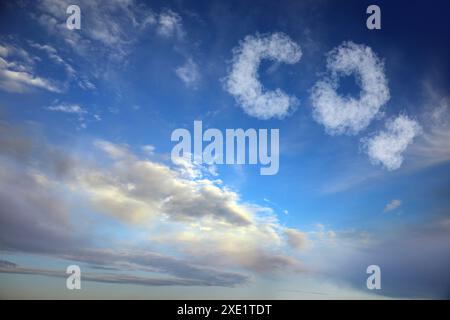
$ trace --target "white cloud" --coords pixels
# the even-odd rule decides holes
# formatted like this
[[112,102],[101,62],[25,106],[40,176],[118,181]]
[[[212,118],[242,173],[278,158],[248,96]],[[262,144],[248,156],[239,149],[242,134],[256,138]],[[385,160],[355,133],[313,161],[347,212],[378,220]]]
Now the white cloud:
[[95,140],[94,143],[95,146],[104,152],[110,157],[114,159],[125,159],[129,157],[130,155],[128,151],[128,149],[126,145],[120,145],[114,144],[108,141],[102,140]]
[[393,211],[394,210],[401,206],[402,202],[400,200],[396,199],[394,199],[385,206],[384,211],[385,212]]
[[178,77],[184,82],[187,87],[191,87],[195,88],[199,80],[200,76],[197,64],[190,58],[189,58],[183,66],[177,67],[175,71]]
[[145,146],[141,146],[143,147],[141,148],[143,152],[147,155],[152,156],[150,155],[154,155],[155,149],[156,148],[152,145],[143,145]]
[[416,136],[421,132],[421,128],[417,122],[404,115],[401,115],[392,120],[388,120],[386,124],[386,130],[378,133],[372,137],[362,139],[362,146],[367,153],[374,164],[381,164],[388,170],[394,170],[399,169],[403,161],[403,157],[402,154],[405,150],[412,142],[415,136]]
[[315,224],[315,230],[309,232],[309,235],[317,239],[329,242],[333,242],[337,235],[335,231],[326,228],[328,227],[320,223]]
[[298,103],[298,99],[294,96],[288,95],[278,88],[272,91],[265,90],[258,77],[258,68],[262,59],[268,59],[283,63],[292,64],[297,63],[300,59],[302,55],[300,47],[286,35],[282,33],[275,33],[267,35],[258,35],[245,37],[238,47],[233,50],[233,56],[231,70],[225,80],[225,88],[230,94],[234,96],[237,102],[244,110],[248,115],[261,119],[282,118],[291,113]]
[[[330,77],[324,80],[318,81],[312,90],[311,95],[312,104],[314,108],[313,116],[315,120],[325,126],[326,130],[329,134],[355,134],[366,128],[374,117],[379,113],[380,108],[389,100],[390,96],[386,77],[385,76],[383,63],[369,47],[351,42],[346,42],[329,52],[327,60],[327,67],[331,73]],[[358,99],[352,97],[342,96],[337,93],[337,89],[339,84],[339,75],[351,75],[352,73],[355,77],[361,89],[361,93]]]
[[27,72],[16,71],[3,68],[4,64],[0,63],[0,88],[1,88],[7,91],[21,93],[28,92],[31,87],[43,89],[54,92],[60,92],[59,88],[49,80],[40,77]]
[[95,84],[90,81],[86,79],[82,79],[78,81],[78,86],[83,89],[86,90],[95,90],[97,88]]
[[21,93],[27,92],[32,88],[39,88],[54,92],[61,92],[60,88],[52,81],[36,75],[33,70],[34,60],[24,49],[10,44],[0,44],[0,88],[6,91]]
[[83,109],[80,105],[76,104],[57,104],[59,105],[55,105],[47,107],[46,109],[50,111],[60,112],[67,113],[71,113],[81,115],[87,113],[87,111]]
[[182,22],[181,24],[182,19],[181,19],[180,15],[170,10],[166,10],[159,15],[157,25],[157,33],[164,37],[170,37],[175,36],[182,37],[183,35]]
[[78,130],[83,129],[87,129],[88,123],[93,122],[97,122],[102,120],[100,114],[93,114],[89,112],[82,106],[76,103],[61,103],[57,100],[51,105],[46,107],[45,109],[52,112],[57,112],[67,114],[71,116],[77,116],[79,126],[77,128]]

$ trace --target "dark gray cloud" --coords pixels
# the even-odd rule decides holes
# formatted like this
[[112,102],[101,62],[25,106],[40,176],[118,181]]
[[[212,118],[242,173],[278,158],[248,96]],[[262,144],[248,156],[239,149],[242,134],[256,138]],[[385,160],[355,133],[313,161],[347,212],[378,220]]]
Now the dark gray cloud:
[[9,261],[4,260],[0,260],[0,268],[4,269],[9,268],[16,268],[17,266],[16,264]]
[[7,250],[22,250],[30,252],[58,252],[63,249],[71,248],[85,241],[77,239],[69,222],[68,209],[67,204],[59,197],[55,186],[49,185],[47,181],[29,168],[25,170],[16,162],[0,159],[0,248]]
[[66,259],[79,261],[100,266],[114,267],[120,270],[137,270],[167,274],[193,281],[201,281],[204,285],[233,286],[245,283],[249,281],[249,277],[243,274],[232,272],[225,272],[210,267],[193,264],[185,260],[149,251],[121,251],[106,249],[84,249],[60,256]]
[[[87,273],[83,272],[81,276],[82,281],[90,281],[106,283],[127,284],[132,284],[150,286],[201,286],[224,285],[228,285],[231,283],[221,282],[212,282],[207,279],[191,279],[171,277],[173,278],[165,277],[161,278],[151,277],[146,277],[131,275],[116,273]],[[19,274],[37,275],[63,278],[67,278],[68,275],[63,271],[59,270],[50,270],[38,268],[28,268],[19,266],[12,262],[1,260],[0,263],[0,273]]]
[[62,149],[54,147],[48,144],[43,137],[40,128],[36,125],[31,125],[24,126],[14,125],[4,121],[0,121],[0,160],[8,160],[19,165],[27,166],[44,171],[48,175],[54,176],[62,178],[70,174],[71,170],[76,164],[76,160]]

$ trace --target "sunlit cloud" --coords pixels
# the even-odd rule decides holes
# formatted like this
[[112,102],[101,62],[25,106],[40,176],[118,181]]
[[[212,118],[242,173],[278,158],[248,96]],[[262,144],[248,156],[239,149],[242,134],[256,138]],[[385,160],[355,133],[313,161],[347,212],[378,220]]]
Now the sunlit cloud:
[[[11,130],[7,125],[2,128],[11,134],[1,136],[0,145],[2,166],[0,171],[2,184],[0,195],[2,200],[0,245],[12,251],[50,254],[56,257],[105,266],[123,267],[133,265],[142,270],[153,270],[199,281],[205,285],[235,285],[247,281],[252,273],[274,273],[283,271],[303,272],[306,267],[299,261],[285,252],[287,241],[284,237],[286,230],[282,227],[271,209],[244,202],[236,192],[230,190],[219,180],[210,180],[202,170],[195,176],[186,176],[179,168],[141,158],[130,151],[127,145],[119,145],[103,140],[96,140],[94,145],[109,158],[108,164],[86,162],[81,155],[66,152],[16,130]],[[164,247],[176,249],[181,256],[169,256],[158,252],[134,249],[99,249],[94,246],[95,234],[90,234],[91,227],[84,232],[79,232],[71,217],[73,212],[79,211],[79,201],[96,213],[114,219],[128,227],[135,228],[137,234],[147,231],[148,235],[144,243],[160,244]],[[289,244],[301,250],[302,235],[300,231],[288,230]],[[70,190],[71,197],[80,200],[70,201],[63,190]],[[26,239],[20,237],[24,232],[33,236]],[[241,269],[240,273],[230,272],[237,267]],[[183,256],[192,257],[189,261],[183,260]],[[13,183],[19,176],[21,183]]]

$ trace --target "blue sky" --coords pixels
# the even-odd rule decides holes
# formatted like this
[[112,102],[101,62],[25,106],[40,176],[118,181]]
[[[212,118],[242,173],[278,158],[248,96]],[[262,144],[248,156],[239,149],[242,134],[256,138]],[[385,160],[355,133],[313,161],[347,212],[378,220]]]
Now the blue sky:
[[[67,0],[14,1],[1,5],[0,34],[0,229],[0,297],[5,298],[343,298],[448,298],[450,293],[450,215],[450,188],[449,29],[447,14],[450,7],[446,1],[424,2],[380,1],[382,30],[366,29],[368,1],[225,1],[81,1],[81,30],[67,30]],[[207,166],[190,162],[173,163],[171,133],[179,127],[193,131],[194,120],[202,120],[204,129],[280,129],[280,167],[277,175],[261,176],[258,165],[227,165]],[[65,288],[65,267],[76,263],[82,268],[82,291],[70,291]],[[373,263],[382,269],[382,290],[366,289],[366,268]],[[296,97],[285,111],[265,94],[279,88],[278,97]],[[244,72],[256,65],[255,74]],[[362,61],[355,67],[347,61]],[[270,52],[264,44],[274,44]],[[328,95],[332,87],[338,95]]]

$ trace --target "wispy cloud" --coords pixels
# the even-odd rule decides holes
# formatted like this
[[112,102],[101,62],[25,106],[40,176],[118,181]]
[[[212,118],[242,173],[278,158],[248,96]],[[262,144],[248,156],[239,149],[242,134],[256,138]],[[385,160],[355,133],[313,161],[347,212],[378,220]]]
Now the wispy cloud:
[[[205,276],[189,278],[180,272],[172,272],[179,276],[163,277],[146,277],[121,273],[95,273],[83,272],[83,281],[90,281],[103,283],[132,284],[150,286],[221,286],[232,287],[241,283],[245,283],[249,280],[246,276],[235,273],[222,273],[217,271],[199,268],[198,273],[203,272]],[[49,269],[21,267],[14,263],[3,260],[0,263],[0,273],[18,274],[39,275],[62,278],[67,278],[68,275],[63,271]],[[176,268],[176,260],[172,261],[167,261],[169,265]],[[122,270],[124,268],[111,268],[105,267],[104,269]],[[197,273],[194,267],[190,272]],[[163,256],[155,256],[155,258],[161,259]],[[98,269],[102,269],[102,266],[97,266]],[[101,251],[96,253],[101,255]],[[143,259],[148,258],[143,255]],[[101,259],[96,259],[96,261],[101,261]],[[185,268],[187,266],[181,266]],[[120,258],[119,254],[117,257]]]
[[149,27],[154,28],[156,33],[162,37],[168,38],[172,37],[181,38],[184,34],[181,16],[177,13],[168,9],[158,14],[146,5],[133,0],[127,1],[115,0],[107,1],[103,0],[96,3],[86,0],[81,0],[78,4],[83,12],[90,14],[83,14],[81,32],[72,32],[65,27],[65,12],[67,7],[73,3],[68,0],[41,0],[37,6],[37,12],[31,15],[36,21],[50,33],[58,36],[74,49],[74,51],[85,58],[91,58],[93,52],[100,52],[104,57],[119,62],[126,62],[126,58],[139,37],[147,32]]
[[20,93],[28,92],[33,88],[43,89],[54,92],[60,92],[61,90],[55,83],[54,81],[38,76],[34,71],[34,61],[28,53],[24,49],[3,43],[0,46],[0,88],[6,91]]
[[171,10],[168,10],[161,12],[157,20],[157,30],[158,34],[164,37],[171,37],[176,36],[180,38],[183,37],[184,33],[182,26],[182,20],[179,14],[174,12]]
[[29,41],[30,46],[32,47],[43,51],[46,52],[50,59],[51,59],[56,63],[62,65],[65,69],[69,76],[73,77],[76,73],[75,69],[59,55],[57,49],[48,44],[42,45],[38,43],[32,42],[34,41]]
[[395,199],[394,199],[385,206],[384,211],[385,212],[389,212],[394,210],[400,207],[402,203],[401,200]]
[[413,162],[412,167],[417,168],[422,168],[444,163],[450,161],[450,98],[444,93],[439,92],[436,88],[430,81],[426,81],[424,87],[426,94],[426,100],[423,107],[423,134],[418,137],[417,141],[411,148],[409,152]]
[[85,75],[79,75],[79,72],[76,71],[74,66],[66,60],[60,52],[54,47],[48,44],[40,44],[33,41],[28,41],[29,46],[36,49],[46,53],[49,59],[56,64],[63,67],[67,75],[67,82],[73,82],[81,88],[85,90],[92,90],[96,89],[95,84]]
[[187,87],[196,88],[197,85],[200,78],[200,74],[199,72],[198,65],[191,59],[193,58],[189,58],[183,66],[177,67],[175,71],[177,75],[184,83]]
[[80,105],[76,104],[60,104],[56,105],[48,106],[46,109],[50,111],[60,112],[67,113],[71,113],[81,115],[87,113],[87,111],[83,109]]
[[64,113],[65,114],[77,116],[79,125],[78,129],[83,129],[87,128],[87,120],[91,119],[91,121],[101,121],[100,115],[95,114],[91,114],[84,108],[80,105],[75,103],[61,103],[57,100],[51,105],[46,107],[45,109],[52,112]]

